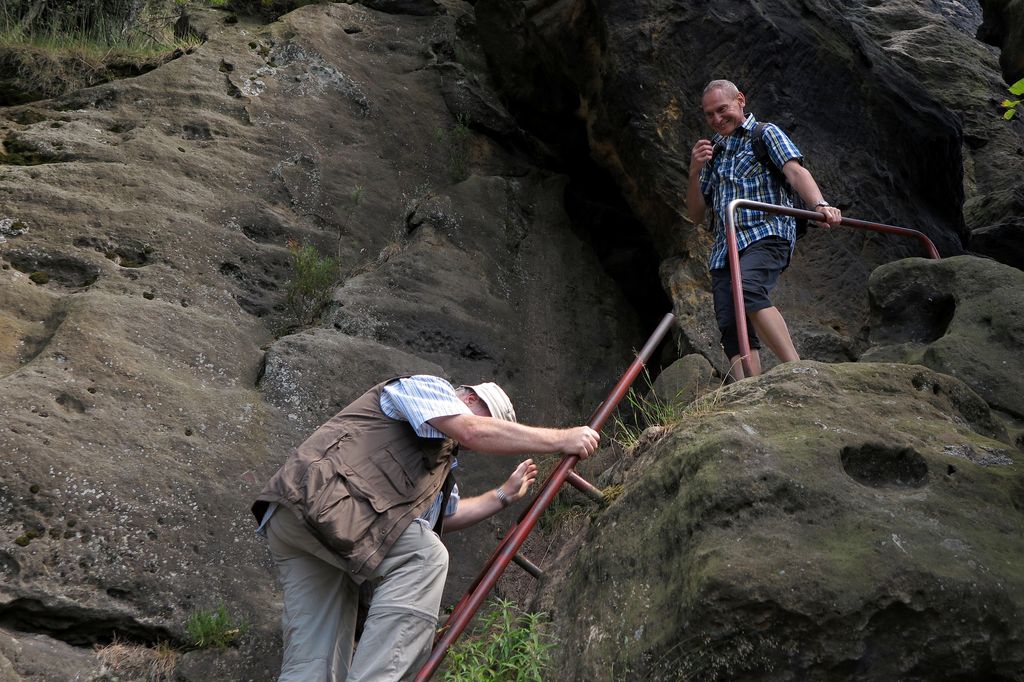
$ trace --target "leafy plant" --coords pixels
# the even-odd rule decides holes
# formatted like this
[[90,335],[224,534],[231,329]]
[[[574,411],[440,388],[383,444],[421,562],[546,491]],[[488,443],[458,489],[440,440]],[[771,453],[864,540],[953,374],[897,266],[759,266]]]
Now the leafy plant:
[[186,623],[186,631],[193,645],[198,648],[225,648],[233,644],[248,629],[248,625],[243,620],[236,621],[228,612],[222,603],[218,608],[211,610],[201,609],[194,612],[190,615]]
[[543,682],[543,672],[550,666],[550,653],[555,644],[553,638],[543,631],[547,616],[541,613],[524,613],[511,600],[496,599],[480,618],[480,622],[473,634],[458,642],[449,652],[443,679],[447,682]]
[[330,300],[332,289],[338,278],[338,265],[335,259],[328,257],[322,257],[315,246],[308,244],[301,245],[293,240],[288,242],[288,247],[291,252],[295,276],[287,288],[287,302],[291,311],[301,324],[312,324],[320,315]]
[[[1012,100],[1006,99],[1001,102],[1001,106],[1006,109],[1003,115],[1003,119],[1010,120],[1017,113],[1017,109],[1022,103],[1021,99]],[[1014,95],[1019,97],[1024,96],[1024,79],[1021,79],[1009,87],[1009,91]]]

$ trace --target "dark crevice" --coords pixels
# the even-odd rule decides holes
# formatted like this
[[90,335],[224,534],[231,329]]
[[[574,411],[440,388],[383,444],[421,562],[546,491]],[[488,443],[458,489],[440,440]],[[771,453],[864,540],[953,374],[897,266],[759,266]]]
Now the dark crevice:
[[6,251],[5,257],[14,269],[30,275],[33,281],[41,285],[52,280],[62,285],[70,287],[90,287],[100,276],[100,268],[81,259],[61,253],[50,253],[36,249]]
[[[474,4],[478,38],[494,83],[501,94],[502,103],[520,128],[532,137],[523,150],[536,161],[569,178],[564,197],[566,211],[578,235],[590,244],[606,272],[618,285],[639,319],[638,348],[673,306],[660,280],[659,269],[661,259],[647,226],[636,217],[610,172],[595,162],[586,121],[580,115],[581,94],[577,83],[584,79],[595,46],[603,44],[602,27],[591,10],[585,10],[575,18],[574,39],[566,34],[564,41],[550,39],[537,28],[531,17],[542,7],[488,0]],[[651,368],[652,379],[659,369],[656,362]],[[577,69],[580,73],[569,73],[566,68]],[[529,153],[544,149],[544,154]]]
[[145,624],[126,614],[105,610],[87,608],[76,604],[51,605],[35,598],[19,598],[0,606],[0,626],[22,632],[45,635],[77,647],[88,647],[111,644],[114,640],[149,646],[162,642],[179,644],[178,639],[172,632],[163,627]]
[[660,281],[659,272],[660,259],[650,234],[642,223],[636,219],[609,174],[587,158],[583,158],[566,170],[570,179],[565,192],[565,207],[571,221],[590,243],[606,272],[615,280],[630,305],[638,315],[642,329],[652,332],[664,315],[672,310],[672,304]]

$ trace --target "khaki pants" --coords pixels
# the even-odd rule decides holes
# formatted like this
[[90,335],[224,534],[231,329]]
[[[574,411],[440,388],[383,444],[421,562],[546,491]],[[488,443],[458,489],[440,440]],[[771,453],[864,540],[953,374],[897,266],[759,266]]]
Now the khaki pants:
[[358,586],[340,566],[337,558],[324,547],[288,509],[280,508],[273,514],[267,526],[268,545],[277,566],[284,595],[283,631],[284,651],[280,682],[395,682],[412,679],[429,656],[448,566],[448,552],[436,534],[419,523],[411,523],[372,576],[375,588],[359,646],[353,654],[359,593]]

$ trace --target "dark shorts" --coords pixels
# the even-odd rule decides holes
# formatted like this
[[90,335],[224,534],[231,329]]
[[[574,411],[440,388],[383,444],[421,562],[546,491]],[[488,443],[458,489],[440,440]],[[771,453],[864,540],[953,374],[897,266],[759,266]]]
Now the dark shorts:
[[[745,312],[750,313],[773,306],[769,294],[776,284],[780,275],[790,263],[790,245],[787,240],[772,236],[756,241],[740,252],[740,264]],[[733,302],[730,271],[728,267],[711,270],[713,299],[716,316],[726,354],[731,358],[739,354],[739,346]],[[761,345],[752,326],[748,321],[747,334],[751,349],[759,349]]]

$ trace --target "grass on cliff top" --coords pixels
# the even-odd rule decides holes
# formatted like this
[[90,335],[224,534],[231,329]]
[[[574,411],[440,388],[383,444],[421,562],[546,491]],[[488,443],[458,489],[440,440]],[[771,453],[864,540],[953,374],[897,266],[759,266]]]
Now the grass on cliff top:
[[123,77],[139,75],[156,67],[176,55],[195,47],[202,40],[188,31],[184,37],[176,37],[174,27],[179,15],[142,16],[130,21],[109,17],[98,18],[86,27],[55,21],[43,26],[28,25],[3,7],[0,11],[0,105],[18,104],[29,101],[59,96],[71,91]]

